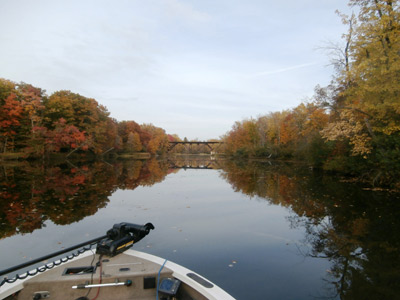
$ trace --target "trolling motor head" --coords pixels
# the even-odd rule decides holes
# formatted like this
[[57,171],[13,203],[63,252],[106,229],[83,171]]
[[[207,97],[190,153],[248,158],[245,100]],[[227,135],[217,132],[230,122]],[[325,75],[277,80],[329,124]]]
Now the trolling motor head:
[[107,237],[97,243],[96,253],[106,255],[111,257],[123,252],[131,247],[135,243],[139,241],[147,235],[154,228],[153,224],[149,223],[143,225],[139,225],[130,223],[122,222],[124,223],[115,224],[112,229],[107,231]]

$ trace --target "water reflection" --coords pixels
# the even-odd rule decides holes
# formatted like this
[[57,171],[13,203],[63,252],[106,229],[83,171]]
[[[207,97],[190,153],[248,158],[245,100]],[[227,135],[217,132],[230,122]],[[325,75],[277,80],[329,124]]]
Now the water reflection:
[[183,170],[190,169],[222,169],[222,161],[209,156],[179,156],[172,158],[174,159],[169,158],[168,161],[170,168],[175,169],[185,169]]
[[0,213],[0,239],[20,233],[29,233],[42,227],[45,221],[49,220],[58,225],[64,225],[79,221],[85,217],[94,214],[108,203],[110,196],[118,189],[134,189],[139,186],[150,186],[163,180],[170,171],[167,163],[154,160],[144,161],[118,161],[111,164],[103,162],[98,162],[87,164],[66,162],[58,165],[42,165],[26,162],[11,165],[3,164],[0,179],[0,202],[2,209]]
[[304,242],[298,245],[298,250],[301,255],[330,261],[330,267],[327,271],[324,280],[328,283],[325,297],[345,299],[397,299],[400,288],[400,221],[399,217],[400,199],[398,194],[368,191],[359,186],[342,182],[336,178],[318,173],[293,164],[275,164],[267,162],[234,162],[227,160],[210,160],[205,157],[193,158],[184,157],[178,160],[116,161],[111,163],[97,162],[91,164],[66,162],[56,165],[41,165],[25,162],[11,165],[3,164],[0,179],[1,184],[0,197],[1,210],[0,215],[0,238],[31,232],[44,226],[47,219],[58,225],[70,224],[79,221],[106,206],[111,195],[117,190],[132,190],[140,186],[149,186],[162,181],[167,175],[180,169],[220,169],[220,176],[230,184],[234,190],[260,200],[289,209],[292,213],[287,220],[293,228],[305,228]]
[[398,194],[366,191],[362,187],[343,183],[332,177],[322,175],[292,164],[288,165],[283,164],[275,165],[268,163],[245,163],[239,164],[232,162],[227,162],[224,167],[225,172],[223,176],[232,186],[236,190],[253,197],[260,197],[271,203],[290,208],[294,213],[289,219],[293,227],[302,227],[306,229],[303,247],[299,247],[299,252],[306,256],[326,259],[331,262],[331,267],[327,272],[325,280],[329,283],[327,296],[334,299],[396,299],[400,297],[400,199]]

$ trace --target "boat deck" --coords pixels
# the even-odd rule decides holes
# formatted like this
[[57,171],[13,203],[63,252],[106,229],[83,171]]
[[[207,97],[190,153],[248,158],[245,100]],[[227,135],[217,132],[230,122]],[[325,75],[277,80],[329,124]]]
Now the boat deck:
[[[94,273],[69,274],[65,274],[67,269],[74,272],[78,269],[88,269],[84,267],[96,266],[99,259],[99,255],[95,254],[81,258],[74,259],[67,264],[63,264],[29,279],[24,282],[22,291],[6,299],[25,300],[34,299],[35,295],[42,294],[42,299],[61,300],[73,300],[82,297],[99,300],[104,299],[156,299],[157,276],[160,269],[160,265],[144,259],[123,253],[113,257],[101,257],[101,266],[97,266]],[[132,281],[131,286],[115,286],[96,288],[75,289],[71,287],[86,284],[97,284],[100,280],[100,272],[102,275],[102,284],[107,283],[124,282],[128,280]],[[184,284],[180,287],[178,299],[207,299]],[[165,266],[160,273],[160,281],[164,278],[173,277],[173,272]]]

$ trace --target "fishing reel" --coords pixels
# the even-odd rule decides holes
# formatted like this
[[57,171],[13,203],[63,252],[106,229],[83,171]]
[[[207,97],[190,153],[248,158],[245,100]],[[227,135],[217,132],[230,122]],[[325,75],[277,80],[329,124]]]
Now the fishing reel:
[[112,257],[118,254],[123,252],[131,247],[135,243],[139,241],[147,235],[154,227],[152,223],[148,223],[144,225],[139,225],[130,223],[122,222],[124,223],[115,224],[112,229],[107,231],[107,237],[97,243],[96,250],[96,254],[101,254]]

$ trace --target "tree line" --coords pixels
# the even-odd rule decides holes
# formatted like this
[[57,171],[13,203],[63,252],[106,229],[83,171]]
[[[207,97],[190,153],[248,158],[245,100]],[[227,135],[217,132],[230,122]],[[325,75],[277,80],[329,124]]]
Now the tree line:
[[26,83],[17,83],[4,79],[0,79],[0,152],[5,153],[21,153],[28,158],[40,158],[52,153],[65,153],[69,154],[77,151],[89,152],[97,155],[106,153],[112,150],[119,152],[147,152],[153,154],[161,154],[166,152],[168,147],[168,140],[175,140],[162,129],[151,124],[138,124],[134,121],[118,121],[110,117],[106,108],[93,99],[65,90],[54,92],[49,96],[41,89]]
[[224,137],[226,153],[235,156],[249,156],[299,159],[308,162],[310,166],[322,168],[326,170],[345,172],[369,180],[374,183],[400,186],[398,178],[400,174],[400,20],[399,0],[350,0],[349,4],[358,13],[347,16],[338,12],[348,30],[343,36],[343,45],[329,44],[324,48],[329,50],[335,70],[334,79],[327,87],[316,86],[314,95],[310,101],[301,104],[293,109],[276,112],[236,122],[231,129]]

